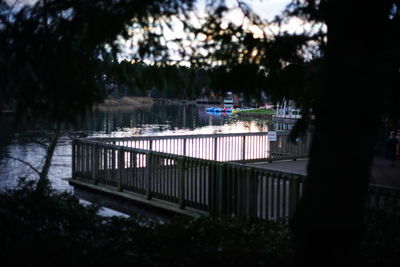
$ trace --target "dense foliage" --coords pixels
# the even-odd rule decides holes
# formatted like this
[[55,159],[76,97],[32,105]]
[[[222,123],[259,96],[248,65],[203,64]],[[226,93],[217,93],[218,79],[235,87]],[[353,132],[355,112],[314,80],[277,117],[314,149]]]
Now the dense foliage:
[[361,253],[360,266],[397,266],[400,261],[400,232],[398,228],[400,224],[400,211],[396,202],[396,200],[382,209],[375,208],[368,211],[366,218],[366,229],[361,248]]
[[8,262],[8,266],[133,266],[220,266],[285,266],[289,263],[291,251],[290,246],[290,235],[286,226],[278,223],[264,222],[250,224],[236,218],[221,218],[205,217],[197,219],[177,218],[166,224],[157,224],[150,220],[139,216],[128,218],[97,216],[98,206],[85,207],[79,204],[75,198],[66,193],[58,193],[45,186],[36,188],[35,183],[29,182],[19,189],[2,193],[0,197],[0,255],[3,261]]
[[[70,121],[88,108],[95,102],[104,98],[104,92],[103,71],[101,61],[110,56],[115,58],[119,48],[118,38],[127,37],[132,30],[127,24],[134,24],[136,28],[142,29],[151,28],[154,21],[161,17],[165,19],[169,17],[191,9],[193,0],[156,1],[105,0],[97,1],[53,0],[32,2],[22,5],[8,1],[0,1],[0,109],[11,102],[15,105],[16,114],[20,116],[24,115],[36,120],[42,118],[59,122]],[[150,54],[155,57],[161,57],[166,50],[159,42],[160,36],[148,33],[143,33],[138,44],[139,54],[143,56]]]
[[[0,255],[3,261],[7,262],[7,266],[181,266],[294,266],[293,257],[292,238],[288,227],[283,223],[266,222],[248,223],[233,217],[227,218],[203,217],[196,219],[177,217],[164,224],[158,224],[150,219],[137,215],[129,218],[119,217],[103,217],[98,214],[99,205],[83,206],[70,194],[55,192],[47,186],[39,187],[33,182],[23,182],[20,188],[3,192],[0,196]],[[400,234],[397,228],[400,221],[398,210],[388,207],[384,210],[371,210],[368,214],[366,235],[364,236],[360,260],[361,266],[394,266],[400,259]]]
[[112,87],[117,88],[119,96],[132,95],[136,96],[149,95],[153,97],[188,99],[194,99],[204,94],[203,90],[210,87],[210,71],[200,68],[190,68],[182,66],[163,64],[162,63],[149,65],[142,62],[133,63],[126,60],[119,62],[110,61],[103,62],[102,66],[104,73],[104,82]]

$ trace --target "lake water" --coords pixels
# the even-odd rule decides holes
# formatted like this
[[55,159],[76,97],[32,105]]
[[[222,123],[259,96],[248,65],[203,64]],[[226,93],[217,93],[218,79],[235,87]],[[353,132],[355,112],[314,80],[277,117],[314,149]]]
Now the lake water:
[[[50,170],[49,175],[53,188],[63,191],[73,190],[63,178],[71,177],[71,139],[78,137],[125,137],[145,135],[205,134],[224,133],[255,132],[274,130],[288,130],[292,126],[283,124],[278,125],[264,119],[254,118],[242,118],[221,114],[211,114],[206,112],[204,106],[188,105],[155,105],[149,109],[140,109],[132,111],[123,110],[109,111],[93,111],[76,125],[65,127],[57,145]],[[2,138],[2,144],[0,148],[0,189],[16,187],[18,177],[26,177],[30,179],[37,179],[37,174],[29,166],[21,161],[28,162],[31,166],[40,169],[46,149],[39,143],[47,141],[45,127],[25,123],[22,127]],[[6,121],[2,121],[0,125],[2,130],[10,128]]]

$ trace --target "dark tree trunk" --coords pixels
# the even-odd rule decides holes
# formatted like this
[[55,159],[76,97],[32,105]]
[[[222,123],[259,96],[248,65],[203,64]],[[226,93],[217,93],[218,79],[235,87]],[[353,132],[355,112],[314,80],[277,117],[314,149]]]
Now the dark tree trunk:
[[299,266],[353,266],[356,262],[364,225],[364,205],[370,178],[370,171],[376,134],[380,116],[378,107],[380,88],[383,76],[380,56],[382,43],[374,30],[385,25],[385,1],[352,1],[330,1],[327,15],[328,37],[327,72],[326,83],[318,103],[316,122],[308,169],[308,177],[305,184],[303,197],[295,215],[292,226],[295,234],[297,257]]
[[45,161],[43,165],[40,173],[38,185],[40,186],[48,183],[48,173],[51,166],[51,164],[54,153],[60,134],[60,127],[58,123],[57,124],[55,131],[54,129],[53,135],[47,148],[46,152]]

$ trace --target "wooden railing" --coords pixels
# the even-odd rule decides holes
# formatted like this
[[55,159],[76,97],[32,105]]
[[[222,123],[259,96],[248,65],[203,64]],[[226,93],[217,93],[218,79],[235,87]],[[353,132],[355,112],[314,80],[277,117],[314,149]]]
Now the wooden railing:
[[243,133],[221,134],[183,135],[157,136],[144,136],[121,138],[99,138],[90,140],[98,141],[125,147],[135,148],[178,155],[217,161],[243,161],[264,159],[273,160],[278,160],[282,158],[294,158],[307,157],[310,144],[310,137],[306,136],[299,139],[298,143],[293,143],[288,140],[288,132],[277,132],[277,141],[270,141],[266,132],[258,133]]
[[[239,134],[235,136],[226,135],[206,137],[202,135],[189,137],[177,136],[146,137],[106,139],[74,139],[72,145],[72,179],[79,178],[94,184],[102,185],[113,188],[119,191],[131,192],[149,200],[154,199],[165,201],[182,209],[191,208],[217,215],[232,215],[241,216],[251,219],[264,219],[273,220],[286,219],[291,216],[302,194],[304,176],[268,170],[235,162],[236,157],[223,156],[223,149],[229,145],[217,145],[237,141],[242,149],[239,153],[242,159],[250,159],[267,155],[271,159],[271,154],[258,154],[259,148],[250,150],[246,144],[253,140],[246,134]],[[400,189],[371,185],[367,202],[367,208],[380,208],[390,205],[400,207]],[[278,158],[283,155],[302,155],[302,150],[292,150],[284,147],[283,140],[281,145],[278,138],[276,153]],[[202,145],[209,148],[211,153],[201,152],[194,154],[194,149]],[[267,137],[262,134],[254,134],[260,137],[258,145],[263,144],[263,138]],[[255,151],[255,156],[249,155],[250,151]],[[206,158],[210,155],[214,155],[212,160]]]
[[252,220],[256,218],[274,220],[283,219],[291,216],[300,197],[303,176],[267,170],[238,163],[230,162],[221,162],[141,149],[89,140],[78,139],[73,141],[72,149],[73,159],[73,179],[80,178],[95,184],[108,186],[123,191],[139,194],[148,199],[154,198],[172,203],[183,209],[188,207],[218,215],[231,215],[242,216]]

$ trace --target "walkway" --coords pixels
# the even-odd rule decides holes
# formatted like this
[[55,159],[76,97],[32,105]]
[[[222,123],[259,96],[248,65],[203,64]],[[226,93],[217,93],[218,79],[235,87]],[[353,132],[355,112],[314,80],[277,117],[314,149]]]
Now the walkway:
[[[391,162],[382,156],[377,156],[374,158],[371,176],[371,183],[376,184],[396,187],[400,187],[400,160],[396,161],[395,167],[391,167]],[[295,161],[290,160],[282,161],[276,161],[271,163],[267,162],[263,162],[249,163],[249,165],[254,165],[263,168],[272,170],[276,170],[290,173],[306,175],[307,174],[307,170],[308,159],[299,159]]]
[[306,169],[308,163],[308,159],[299,159],[295,161],[292,160],[274,161],[271,163],[267,162],[269,161],[261,162],[256,162],[248,163],[248,165],[251,165],[271,170],[279,171],[296,174],[306,175],[307,173]]

